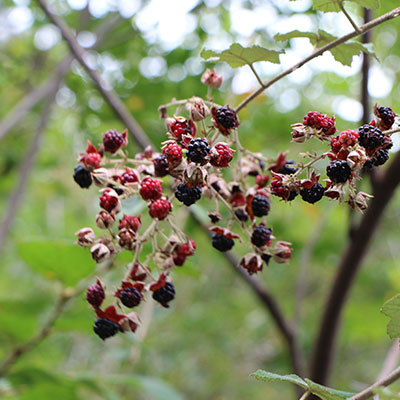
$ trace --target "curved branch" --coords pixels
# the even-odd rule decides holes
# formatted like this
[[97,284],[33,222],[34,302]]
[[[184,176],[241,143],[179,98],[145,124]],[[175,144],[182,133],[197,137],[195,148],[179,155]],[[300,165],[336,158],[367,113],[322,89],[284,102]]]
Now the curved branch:
[[400,184],[400,153],[397,153],[391,163],[385,171],[382,177],[376,182],[376,186],[374,192],[374,197],[371,202],[359,225],[355,230],[350,242],[344,254],[340,264],[325,307],[324,312],[313,355],[311,371],[311,379],[322,384],[326,384],[328,375],[333,359],[335,340],[342,311],[348,295],[361,264],[368,251],[370,242],[377,228],[383,214],[398,185]]
[[267,81],[258,89],[251,94],[236,107],[235,111],[238,112],[255,98],[272,85],[286,76],[292,73],[313,59],[323,54],[323,53],[336,47],[352,38],[356,37],[369,31],[375,27],[387,21],[400,16],[400,6],[391,11],[359,27],[359,31],[354,31],[339,38],[314,51],[313,53],[293,66],[281,72],[274,77]]

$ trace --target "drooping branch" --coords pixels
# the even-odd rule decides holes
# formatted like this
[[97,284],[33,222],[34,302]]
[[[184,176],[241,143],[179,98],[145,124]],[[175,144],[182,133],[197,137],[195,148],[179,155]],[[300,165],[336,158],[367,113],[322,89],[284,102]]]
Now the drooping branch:
[[292,73],[313,59],[321,55],[325,52],[334,48],[357,36],[364,34],[377,26],[385,22],[400,16],[400,6],[391,11],[359,27],[358,31],[354,30],[354,31],[339,38],[331,42],[316,50],[310,55],[291,67],[279,73],[274,77],[265,82],[260,88],[256,90],[241,102],[236,108],[236,112],[238,112],[268,88],[283,78]]
[[341,314],[356,275],[367,252],[372,238],[377,229],[378,225],[387,206],[400,182],[400,153],[397,153],[392,161],[383,174],[377,182],[373,193],[374,197],[371,201],[368,209],[362,218],[360,224],[355,230],[341,261],[327,300],[317,338],[312,361],[311,372],[311,379],[322,384],[326,384],[330,368],[332,364],[334,352],[335,342]]
[[98,89],[104,98],[110,105],[117,115],[123,122],[133,136],[133,137],[141,147],[145,147],[151,144],[147,136],[141,127],[130,113],[124,104],[116,94],[109,86],[109,85],[102,77],[98,71],[92,68],[87,61],[88,57],[87,53],[79,44],[74,34],[62,19],[53,12],[51,10],[46,0],[38,0],[39,3],[49,19],[59,28],[70,49],[74,56],[84,68],[90,76],[96,85]]
[[[53,14],[45,0],[38,0],[43,9],[51,21],[58,26],[75,57],[88,72],[96,85],[103,95],[105,99],[114,110],[116,114],[127,127],[133,137],[142,148],[145,148],[150,142],[149,138],[128,111],[123,103],[118,97],[112,88],[104,89],[104,83],[97,71],[89,67],[85,60],[85,52],[76,40],[73,34],[61,18]],[[238,261],[229,254],[226,254],[230,263],[256,294],[268,310],[277,326],[280,332],[286,340],[288,344],[294,371],[300,374],[301,370],[301,358],[296,341],[291,328],[285,319],[276,301],[259,283],[252,279],[237,268]],[[206,227],[202,225],[205,230],[208,231]],[[196,219],[196,215],[192,214]]]

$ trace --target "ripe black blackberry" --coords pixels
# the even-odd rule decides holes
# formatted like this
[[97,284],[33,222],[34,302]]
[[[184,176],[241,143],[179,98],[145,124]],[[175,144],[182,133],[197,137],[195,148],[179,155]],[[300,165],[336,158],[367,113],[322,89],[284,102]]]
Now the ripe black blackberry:
[[124,306],[129,307],[127,308],[132,308],[139,305],[141,301],[141,294],[139,290],[133,287],[132,288],[128,288],[124,290],[119,293],[119,298]]
[[200,187],[195,187],[191,188],[184,184],[179,184],[176,189],[175,192],[175,196],[179,201],[183,203],[187,206],[189,206],[193,204],[201,198],[202,191]]
[[169,162],[166,155],[162,154],[153,160],[154,169],[156,178],[157,177],[163,177],[167,175],[168,175]]
[[95,333],[103,340],[113,336],[118,333],[121,329],[120,325],[112,321],[105,318],[100,318],[96,320],[93,328]]
[[241,221],[246,222],[248,220],[248,216],[246,212],[242,209],[238,209],[234,211],[237,218]]
[[262,246],[266,245],[271,238],[272,231],[264,225],[259,225],[254,228],[251,238],[251,243],[258,247],[262,247]]
[[220,234],[216,233],[212,235],[212,246],[218,250],[222,252],[225,252],[231,250],[234,245],[234,243],[233,239],[228,238]]
[[288,175],[293,174],[298,171],[298,168],[294,168],[289,165],[295,165],[296,163],[292,160],[288,160],[285,164],[285,165],[277,172],[281,174]]
[[224,106],[216,110],[215,115],[216,118],[219,124],[223,126],[226,129],[231,129],[237,127],[239,123],[238,122],[237,115],[235,111],[228,106]]
[[389,158],[389,154],[388,151],[384,149],[381,149],[375,153],[372,159],[372,162],[374,166],[378,166],[382,165],[387,162]]
[[318,201],[322,198],[324,194],[324,190],[325,190],[321,184],[317,183],[316,183],[309,189],[302,189],[300,190],[300,194],[303,200],[309,203],[313,204]]
[[253,213],[256,217],[260,217],[268,215],[270,208],[270,202],[268,198],[262,195],[258,194],[252,199],[251,205]]
[[210,151],[210,147],[208,142],[207,139],[203,138],[198,138],[196,139],[192,139],[189,144],[187,154],[187,158],[191,161],[197,163],[204,164],[207,162],[206,159]]
[[160,303],[163,307],[168,308],[170,308],[169,307],[168,303],[174,299],[176,293],[175,288],[173,283],[169,282],[167,282],[164,286],[159,289],[155,290],[152,295],[153,299]]
[[351,169],[347,163],[346,161],[332,161],[327,167],[326,171],[328,176],[331,180],[332,181],[336,183],[343,183],[347,181],[350,177],[351,175]]
[[358,140],[360,145],[365,148],[370,150],[374,150],[381,146],[385,143],[385,137],[381,130],[371,125],[366,124],[359,128],[359,136]]
[[84,168],[80,163],[79,165],[75,166],[74,171],[73,178],[78,185],[82,188],[88,188],[91,186],[92,182],[92,178],[90,172]]
[[394,124],[396,115],[390,107],[386,107],[382,106],[381,107],[377,107],[375,112],[376,112],[377,117],[380,119],[380,123],[379,127],[385,130],[389,130],[392,126]]
[[287,198],[285,198],[285,201],[290,201],[294,200],[294,199],[298,194],[296,190],[290,190],[289,194]]

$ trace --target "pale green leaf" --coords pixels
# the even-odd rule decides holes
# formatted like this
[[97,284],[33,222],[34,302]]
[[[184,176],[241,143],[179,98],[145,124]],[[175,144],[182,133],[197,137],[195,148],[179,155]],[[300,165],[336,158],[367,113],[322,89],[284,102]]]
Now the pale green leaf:
[[261,61],[268,61],[274,63],[279,63],[279,54],[285,53],[282,51],[269,50],[257,45],[250,47],[242,47],[239,43],[235,43],[230,46],[230,48],[221,52],[217,52],[212,50],[203,49],[200,55],[206,60],[212,59],[213,62],[227,62],[231,67],[235,68]]
[[380,6],[380,0],[349,0],[362,6],[366,8],[373,9],[378,9]]
[[379,399],[382,400],[400,400],[400,395],[394,392],[390,389],[389,388],[380,386],[373,389],[373,393],[379,395]]
[[381,309],[381,312],[391,318],[387,326],[387,332],[390,338],[396,338],[400,337],[400,293],[392,298],[385,302]]
[[308,38],[311,40],[317,40],[317,34],[313,32],[302,32],[298,30],[293,31],[281,34],[276,34],[273,38],[277,41],[284,41],[289,40],[293,38]]
[[352,41],[350,42],[344,43],[330,50],[336,61],[340,62],[344,65],[350,66],[352,62],[353,57],[360,54],[360,52],[364,52],[376,58],[376,56],[372,49],[372,47],[358,42]]
[[340,11],[340,8],[337,2],[337,0],[313,0],[313,9],[325,12],[336,12]]
[[31,269],[49,279],[56,279],[61,281],[66,285],[73,286],[80,280],[90,274],[94,269],[94,263],[90,257],[90,253],[84,249],[70,242],[59,241],[55,240],[32,240],[18,243],[18,252],[21,257]]
[[280,375],[261,370],[259,370],[252,374],[256,379],[269,382],[287,382],[295,384],[302,387],[303,389],[308,390],[319,397],[323,400],[340,400],[347,399],[353,396],[354,393],[340,391],[323,386],[316,383],[306,378],[304,380],[300,377],[294,374],[286,375]]

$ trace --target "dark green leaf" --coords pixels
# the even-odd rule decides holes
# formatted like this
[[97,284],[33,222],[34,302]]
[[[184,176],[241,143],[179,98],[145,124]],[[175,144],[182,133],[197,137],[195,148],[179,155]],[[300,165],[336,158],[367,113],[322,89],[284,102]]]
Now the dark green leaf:
[[392,298],[385,302],[381,309],[381,312],[391,318],[387,326],[387,332],[390,338],[396,338],[400,337],[400,293]]
[[278,381],[283,382],[289,382],[295,384],[304,388],[304,389],[308,389],[308,386],[306,382],[300,377],[294,374],[286,375],[281,375],[262,370],[258,370],[254,373],[250,375],[254,377],[258,380],[260,380],[268,382],[274,382]]
[[250,47],[243,47],[237,43],[233,43],[230,48],[221,52],[217,52],[212,50],[203,49],[200,55],[206,60],[213,59],[212,62],[227,62],[231,67],[235,68],[261,61],[268,61],[274,63],[279,63],[279,54],[285,53],[282,51],[269,50],[257,45]]

